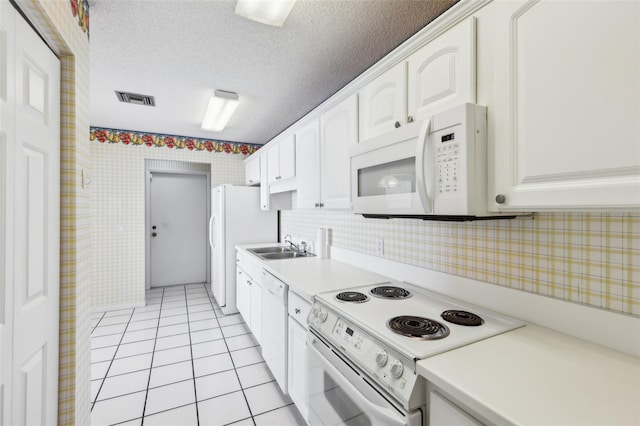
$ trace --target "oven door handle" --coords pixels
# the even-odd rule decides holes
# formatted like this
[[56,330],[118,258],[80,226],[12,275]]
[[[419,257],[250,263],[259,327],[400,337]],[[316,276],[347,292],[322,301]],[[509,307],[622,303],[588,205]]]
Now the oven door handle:
[[[368,407],[367,413],[370,414],[374,411],[376,419],[380,419],[380,422],[374,422],[374,424],[379,423],[387,425],[405,425],[406,423],[401,419],[400,414],[390,409],[381,407],[375,404],[372,404],[370,400],[366,398],[358,388],[345,378],[343,374],[326,359],[323,354],[318,351],[312,344],[309,349],[315,352],[315,356],[322,361],[324,369],[328,372],[331,377],[339,386],[348,391],[348,395],[358,401],[359,407]],[[312,337],[312,343],[316,338]]]

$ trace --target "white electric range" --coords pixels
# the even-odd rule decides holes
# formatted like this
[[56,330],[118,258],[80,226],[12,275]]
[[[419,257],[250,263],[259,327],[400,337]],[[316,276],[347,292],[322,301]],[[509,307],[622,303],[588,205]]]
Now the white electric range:
[[381,284],[323,293],[316,296],[309,317],[309,422],[313,425],[355,425],[364,424],[407,425],[423,425],[425,421],[425,382],[416,373],[416,361],[523,326],[524,322],[405,283],[390,282]]

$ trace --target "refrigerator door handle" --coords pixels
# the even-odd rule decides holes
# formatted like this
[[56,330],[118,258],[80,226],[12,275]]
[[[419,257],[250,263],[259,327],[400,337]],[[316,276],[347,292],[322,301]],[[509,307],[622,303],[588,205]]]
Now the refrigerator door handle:
[[214,234],[214,216],[212,215],[209,222],[209,239],[210,245],[213,249],[215,246],[213,232]]

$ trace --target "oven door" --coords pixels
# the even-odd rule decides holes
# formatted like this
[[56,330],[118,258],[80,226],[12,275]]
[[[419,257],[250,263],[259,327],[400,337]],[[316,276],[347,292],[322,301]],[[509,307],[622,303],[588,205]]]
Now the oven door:
[[402,426],[406,425],[415,426],[422,425],[422,413],[419,409],[409,413],[378,390],[361,374],[358,368],[336,354],[332,349],[319,338],[310,332],[308,336],[308,382],[309,425],[338,425],[357,426],[371,425]]

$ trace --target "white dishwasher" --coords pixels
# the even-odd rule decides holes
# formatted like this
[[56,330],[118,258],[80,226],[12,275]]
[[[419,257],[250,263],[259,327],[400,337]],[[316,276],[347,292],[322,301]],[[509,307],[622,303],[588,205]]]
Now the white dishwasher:
[[262,354],[264,359],[284,394],[288,394],[287,379],[287,300],[288,286],[268,272],[263,270],[262,291]]

